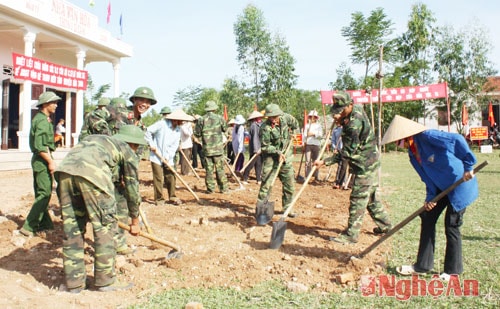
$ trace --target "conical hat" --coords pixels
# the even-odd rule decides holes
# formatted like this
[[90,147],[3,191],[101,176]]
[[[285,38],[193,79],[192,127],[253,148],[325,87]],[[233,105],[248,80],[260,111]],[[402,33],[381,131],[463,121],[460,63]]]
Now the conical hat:
[[255,110],[248,116],[248,120],[251,120],[257,118],[262,118],[263,116],[264,115],[260,112]]
[[181,109],[178,109],[169,114],[164,118],[174,120],[189,121],[194,121],[194,118],[191,116],[187,114]]
[[382,145],[409,137],[424,131],[428,129],[425,126],[421,124],[401,116],[396,115],[390,124],[381,142]]

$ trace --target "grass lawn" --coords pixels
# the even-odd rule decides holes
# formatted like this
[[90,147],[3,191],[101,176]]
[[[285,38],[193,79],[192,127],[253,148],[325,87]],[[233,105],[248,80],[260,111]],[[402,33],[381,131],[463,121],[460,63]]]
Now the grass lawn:
[[[462,232],[463,240],[464,272],[459,281],[470,280],[479,282],[479,296],[413,296],[404,301],[398,300],[394,297],[364,297],[358,289],[354,290],[348,289],[339,294],[320,295],[309,293],[289,293],[280,282],[268,282],[250,290],[237,291],[230,289],[207,289],[171,290],[153,297],[146,302],[133,308],[183,308],[189,301],[199,301],[207,308],[408,308],[500,308],[500,276],[499,272],[500,250],[499,203],[500,179],[500,151],[496,150],[491,154],[483,154],[476,152],[479,164],[486,160],[490,163],[477,174],[480,190],[480,198],[466,210]],[[411,166],[406,153],[385,153],[382,157],[381,191],[382,199],[389,209],[394,223],[400,222],[422,205],[425,197],[425,187]],[[395,268],[400,265],[413,263],[417,253],[420,220],[416,218],[391,238],[393,249],[387,256],[387,275],[395,274]],[[443,213],[437,225],[435,271],[442,272],[445,242]],[[431,280],[431,275],[420,278]]]

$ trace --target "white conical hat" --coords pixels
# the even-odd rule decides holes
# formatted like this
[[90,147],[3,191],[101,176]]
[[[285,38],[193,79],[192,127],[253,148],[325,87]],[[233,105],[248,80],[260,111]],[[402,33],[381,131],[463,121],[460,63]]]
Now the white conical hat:
[[401,116],[396,115],[390,124],[382,139],[381,143],[382,145],[409,137],[424,131],[428,129],[425,126],[421,124]]
[[191,116],[187,114],[181,109],[178,109],[169,114],[164,118],[174,120],[189,121],[194,121],[194,117]]

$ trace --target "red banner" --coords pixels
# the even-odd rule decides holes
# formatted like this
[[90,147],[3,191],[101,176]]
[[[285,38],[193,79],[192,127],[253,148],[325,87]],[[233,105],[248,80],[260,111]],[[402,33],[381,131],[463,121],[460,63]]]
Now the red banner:
[[79,90],[86,90],[87,88],[88,72],[86,71],[63,66],[20,54],[12,53],[14,71],[14,75],[16,79],[30,80],[37,83],[64,88],[73,88]]
[[[381,99],[383,103],[398,102],[413,101],[429,99],[446,98],[447,96],[447,83],[439,83],[437,84],[397,88],[391,88],[383,89],[381,95]],[[354,102],[363,104],[370,103],[370,96],[366,94],[366,90],[347,90]],[[320,91],[322,104],[332,104],[332,97],[335,91]],[[373,103],[378,103],[378,90],[374,89],[371,93]]]

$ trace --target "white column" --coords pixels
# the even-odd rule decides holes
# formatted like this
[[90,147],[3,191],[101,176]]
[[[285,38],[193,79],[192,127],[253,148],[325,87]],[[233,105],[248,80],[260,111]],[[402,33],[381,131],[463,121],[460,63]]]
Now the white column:
[[[29,135],[31,123],[32,88],[32,84],[31,80],[25,80],[21,85],[20,89],[19,102],[19,130],[17,134],[19,138],[19,151],[30,151],[29,144]],[[24,31],[24,41],[25,45],[24,50],[24,55],[31,57],[33,56],[33,50],[34,44],[36,37],[36,33],[30,31],[26,29]]]
[[66,92],[65,113],[65,125],[66,131],[64,134],[64,143],[66,143],[62,146],[70,147],[71,145],[71,135],[72,119],[71,115],[72,107],[71,94],[73,94],[69,91]]
[[112,62],[114,73],[114,80],[113,85],[114,83],[114,97],[119,97],[120,95],[120,65],[121,67],[120,59],[117,59]]
[[[84,112],[84,103],[83,90],[77,90],[76,95],[75,130],[72,134],[75,146],[78,142],[78,138],[80,134],[80,130],[83,124]],[[77,70],[84,70],[84,66],[86,54],[86,51],[81,50],[76,53],[77,63]],[[71,128],[68,123],[67,127]]]

